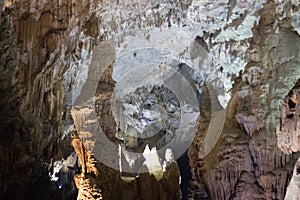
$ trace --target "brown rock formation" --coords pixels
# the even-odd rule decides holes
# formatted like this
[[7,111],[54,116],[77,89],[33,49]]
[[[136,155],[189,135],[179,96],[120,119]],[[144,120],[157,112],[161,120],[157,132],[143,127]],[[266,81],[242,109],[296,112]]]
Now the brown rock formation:
[[287,189],[287,193],[285,197],[286,200],[298,200],[300,199],[298,193],[299,195],[300,190],[299,185],[299,176],[300,168],[299,170],[300,165],[299,160],[300,162],[299,158],[295,165],[293,172],[293,175],[289,185]]
[[286,98],[285,96],[284,102],[281,108],[281,112],[280,121],[277,126],[276,132],[278,137],[278,145],[279,147],[284,153],[289,154],[294,152],[298,152],[300,147],[300,138],[298,133],[299,131],[299,100],[300,96],[299,89],[299,80],[297,83],[289,93],[289,94]]
[[[140,6],[133,1],[57,1],[53,2],[20,0],[1,0],[0,35],[0,149],[2,153],[0,157],[0,199],[46,199],[50,197],[59,199],[74,198],[73,194],[61,194],[55,185],[48,180],[49,167],[53,168],[53,162],[67,156],[73,149],[69,146],[70,138],[62,140],[66,126],[71,123],[69,111],[74,93],[80,86],[80,77],[90,65],[92,53],[101,42],[109,39],[115,34],[122,35],[123,31],[148,27],[181,27],[192,26],[200,21],[205,29],[202,42],[206,48],[221,52],[223,47],[232,50],[223,52],[233,54],[237,52],[241,44],[250,44],[245,56],[247,64],[243,72],[237,77],[220,67],[218,73],[227,73],[235,83],[232,89],[232,98],[227,107],[225,124],[220,138],[210,153],[204,157],[204,142],[212,115],[210,98],[206,95],[209,91],[205,86],[199,127],[194,141],[189,150],[190,164],[193,176],[191,187],[191,194],[194,199],[284,199],[286,192],[289,199],[296,199],[299,188],[293,186],[298,185],[298,164],[293,168],[299,155],[295,153],[299,150],[298,122],[299,118],[299,88],[298,81],[300,77],[299,63],[300,41],[296,28],[299,5],[296,1],[267,1],[261,10],[256,13],[261,19],[253,26],[253,38],[234,39],[223,35],[224,41],[220,42],[219,34],[228,30],[243,27],[242,22],[253,9],[253,1],[230,0],[220,5],[216,2],[207,6],[198,1],[171,1],[166,4],[155,1],[140,1]],[[75,182],[79,190],[78,199],[180,199],[177,164],[169,165],[161,180],[157,181],[154,176],[147,173],[125,180],[119,172],[99,163],[93,156],[84,142],[92,144],[91,140],[83,141],[75,135],[73,139],[73,145],[82,165],[82,173],[75,175]],[[113,140],[115,128],[110,122],[109,110],[102,110],[101,121],[107,135]],[[102,103],[107,104],[113,88],[113,82],[100,82],[99,90]],[[240,11],[234,6],[246,8],[240,17],[228,19]],[[196,18],[204,10],[208,12],[207,16]],[[227,16],[228,25],[220,26]],[[194,2],[194,11],[186,12]],[[293,172],[292,184],[287,188]],[[222,12],[217,11],[222,8],[227,8]],[[107,56],[109,62],[114,60]],[[216,8],[216,12],[209,13]],[[225,18],[222,13],[227,13]]]
[[[279,113],[278,102],[282,101],[299,77],[298,56],[299,48],[293,45],[299,42],[299,36],[290,30],[289,16],[277,12],[276,5],[273,1],[267,1],[261,13],[261,18],[259,22],[253,29],[254,34],[247,54],[249,61],[245,68],[244,73],[233,88],[233,96],[227,108],[227,113],[225,125],[220,138],[212,152],[203,159],[191,163],[198,183],[201,182],[196,191],[194,199],[284,199],[286,188],[292,173],[292,168],[298,156],[294,155],[286,155],[281,152],[277,146],[275,132],[276,122],[279,117]],[[290,125],[294,128],[297,123],[295,118],[292,123],[285,120],[287,130]],[[292,4],[286,2],[284,10],[284,14],[291,5]],[[284,125],[283,116],[286,120],[288,113],[282,116],[281,125]],[[292,145],[287,145],[280,149],[291,148]],[[297,143],[298,139],[296,135],[296,140],[289,140]],[[194,150],[192,146],[190,156]],[[283,133],[285,127],[281,126]],[[287,102],[291,98],[285,98]],[[280,140],[278,145],[282,146]],[[288,140],[290,136],[286,136]]]
[[148,200],[156,199],[161,200],[171,200],[180,199],[180,192],[178,183],[179,173],[177,165],[174,163],[168,166],[161,181],[157,181],[154,176],[147,173],[140,174],[138,178],[128,177],[123,177],[119,171],[110,168],[98,162],[86,149],[75,131],[73,134],[73,141],[72,143],[79,157],[82,164],[82,173],[78,174],[74,177],[78,190],[79,190],[77,199],[83,200],[86,199],[106,199],[117,200],[122,199],[131,200],[137,200],[141,199]]
[[[167,200],[180,199],[179,178],[179,170],[175,163],[167,167],[166,171],[162,179],[158,181],[154,176],[147,173],[140,173],[137,178],[135,174],[122,173],[103,164],[98,162],[91,152],[95,152],[97,139],[95,140],[91,129],[100,129],[96,126],[93,126],[94,120],[92,120],[93,116],[97,114],[97,118],[102,129],[105,135],[109,138],[111,142],[118,144],[116,136],[116,124],[112,115],[111,104],[111,98],[115,84],[112,78],[113,69],[112,64],[114,57],[113,53],[106,55],[111,49],[110,45],[104,43],[95,49],[94,54],[95,54],[86,84],[83,87],[83,94],[76,100],[83,102],[91,96],[96,96],[95,101],[92,101],[91,106],[95,106],[95,110],[90,108],[90,103],[74,106],[72,110],[72,114],[74,121],[80,132],[78,135],[75,130],[72,143],[82,164],[82,173],[74,176],[78,191],[78,199],[122,199],[130,200],[143,199],[147,200],[156,199]],[[103,72],[97,85],[90,84],[100,73],[95,72],[99,65],[103,66],[98,70]],[[118,155],[111,152],[109,159],[118,161]],[[96,91],[96,94],[88,94],[94,91]],[[111,149],[105,149],[101,151],[108,151]],[[128,167],[128,165],[121,168]]]

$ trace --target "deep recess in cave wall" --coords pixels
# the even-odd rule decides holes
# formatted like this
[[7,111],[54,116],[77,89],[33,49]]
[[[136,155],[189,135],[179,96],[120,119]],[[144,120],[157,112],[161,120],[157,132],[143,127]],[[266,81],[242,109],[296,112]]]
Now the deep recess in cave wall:
[[[299,151],[299,144],[300,146],[298,131],[299,133],[299,116],[300,118],[299,111],[299,79],[295,84],[293,88],[289,91],[288,95],[284,98],[284,102],[282,103],[280,115],[280,119],[277,123],[276,131],[278,143],[278,147],[279,147],[281,151],[287,154],[291,154]],[[293,175],[289,184],[286,195],[285,199],[289,200],[295,199],[295,200],[299,199],[299,174],[300,170],[299,166],[300,159],[298,159],[294,167]]]
[[299,144],[300,144],[298,135],[299,127],[298,122],[299,124],[299,83],[300,81],[298,80],[294,87],[291,90],[285,98],[283,103],[281,107],[281,113],[279,122],[277,123],[276,132],[276,133],[278,137],[278,145],[281,150],[282,151],[287,154],[300,151],[299,150]]
[[[58,198],[74,198],[75,190],[60,195],[56,185],[47,179],[51,159],[55,161],[68,156],[73,150],[69,144],[71,139],[69,134],[63,141],[64,130],[72,123],[68,112],[73,98],[80,87],[82,76],[90,64],[94,47],[116,34],[133,29],[149,27],[193,27],[197,24],[202,24],[200,35],[215,61],[208,69],[203,69],[204,76],[211,76],[214,81],[224,80],[223,87],[228,91],[233,85],[231,101],[227,104],[226,122],[220,138],[212,151],[205,157],[199,156],[211,117],[210,97],[203,100],[199,130],[194,141],[189,150],[190,163],[193,176],[191,184],[191,195],[196,199],[250,199],[254,198],[283,199],[297,158],[298,154],[284,155],[277,146],[275,130],[280,114],[280,107],[285,97],[294,86],[300,76],[299,63],[299,40],[297,19],[299,11],[299,3],[295,1],[267,1],[261,10],[262,2],[232,0],[205,3],[188,1],[170,1],[165,2],[145,1],[135,5],[135,1],[126,2],[96,1],[59,1],[54,2],[17,0],[3,2],[7,8],[2,11],[0,21],[0,93],[0,132],[1,168],[0,199],[24,199],[24,193],[43,193],[42,198],[49,198],[54,191]],[[75,176],[75,181],[79,191],[79,199],[106,197],[110,199],[177,199],[179,195],[179,188],[176,182],[179,176],[177,166],[172,164],[159,184],[150,174],[141,175],[139,179],[128,184],[122,181],[119,173],[97,162],[83,147],[78,137],[74,134],[73,145],[86,171]],[[218,100],[222,106],[230,99],[230,94],[222,94]],[[292,145],[280,143],[281,149],[295,149]],[[287,136],[277,133],[284,141]],[[120,186],[114,187],[113,182],[118,182]],[[151,196],[158,193],[160,198]],[[39,198],[29,194],[29,198]]]

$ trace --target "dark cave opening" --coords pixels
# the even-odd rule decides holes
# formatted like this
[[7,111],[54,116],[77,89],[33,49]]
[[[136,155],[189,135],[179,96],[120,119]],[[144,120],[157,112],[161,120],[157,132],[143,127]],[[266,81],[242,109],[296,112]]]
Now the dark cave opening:
[[187,151],[177,159],[177,163],[180,171],[181,178],[180,187],[182,195],[182,200],[187,200],[188,198],[189,191],[190,185],[190,181],[192,177],[192,175],[190,169],[189,160]]
[[[40,173],[33,177],[33,182],[29,185],[24,199],[27,200],[34,200],[45,199],[43,200],[52,199],[77,199],[78,189],[77,191],[73,177],[73,173],[67,173],[63,175],[57,183],[54,182],[49,179],[49,175],[47,170],[44,170],[40,172]],[[64,180],[61,179],[63,178]],[[63,181],[63,186],[62,184]]]
[[296,103],[294,102],[290,99],[288,101],[289,108],[292,109],[296,107]]

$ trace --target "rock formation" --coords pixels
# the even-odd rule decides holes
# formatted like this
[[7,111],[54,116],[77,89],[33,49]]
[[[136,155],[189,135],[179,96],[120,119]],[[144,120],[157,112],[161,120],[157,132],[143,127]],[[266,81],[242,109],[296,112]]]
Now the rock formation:
[[[115,88],[125,88],[133,82],[122,80],[123,76],[134,78],[141,83],[164,77],[175,68],[181,77],[169,82],[174,88],[185,89],[183,94],[174,92],[179,101],[186,97],[182,112],[191,113],[198,105],[201,111],[196,123],[190,121],[196,128],[187,129],[191,136],[181,135],[175,142],[185,141],[189,146],[188,153],[191,174],[189,198],[196,199],[299,199],[299,186],[299,125],[300,31],[299,27],[300,3],[295,0],[265,0],[255,1],[231,0],[209,1],[186,0],[150,1],[84,1],[49,1],[7,0],[0,2],[1,13],[0,22],[0,149],[2,153],[0,157],[0,199],[153,199],[180,199],[181,193],[179,183],[180,171],[176,162],[168,162],[160,164],[162,174],[144,173],[128,173],[141,157],[132,158],[122,150],[131,148],[141,152],[146,150],[152,153],[156,139],[135,140],[132,136],[121,142],[124,119],[111,109]],[[100,128],[113,144],[121,149],[106,147],[106,142],[92,134],[90,130]],[[68,160],[75,150],[79,160],[71,164]],[[140,102],[130,100],[121,102],[129,107]],[[171,118],[174,126],[167,124],[170,129],[176,127],[178,116]],[[184,153],[172,147],[171,156]],[[169,103],[162,110],[170,109],[178,104]],[[105,155],[110,160],[111,166],[104,165]],[[151,166],[139,165],[139,169],[147,171]],[[120,166],[119,161],[132,160]],[[138,66],[144,66],[143,70],[134,69]],[[131,120],[142,118],[136,115]],[[100,158],[96,153],[103,151]],[[150,69],[146,75],[141,72]],[[185,87],[184,82],[192,87]]]

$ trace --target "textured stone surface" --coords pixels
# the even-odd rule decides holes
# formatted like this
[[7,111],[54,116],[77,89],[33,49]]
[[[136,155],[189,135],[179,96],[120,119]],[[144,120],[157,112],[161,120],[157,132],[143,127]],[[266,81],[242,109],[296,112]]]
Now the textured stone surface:
[[[250,46],[246,54],[248,62],[243,73],[237,81],[233,89],[233,96],[227,107],[227,112],[225,125],[220,138],[217,144],[209,155],[195,163],[194,172],[196,178],[198,182],[198,188],[195,192],[196,199],[208,198],[211,199],[284,199],[285,194],[285,190],[291,176],[293,166],[298,156],[283,154],[277,146],[275,130],[277,121],[280,115],[280,105],[286,96],[297,81],[299,77],[298,54],[298,45],[293,45],[299,41],[299,36],[289,29],[291,24],[287,22],[289,19],[289,3],[286,3],[283,12],[279,12],[276,7],[281,5],[269,0],[264,6],[261,12],[261,17],[259,23],[252,28],[253,33],[253,37],[250,41]],[[287,128],[292,123],[286,123]]]
[[[276,199],[283,199],[298,154],[284,155],[299,150],[297,132],[293,129],[298,123],[297,114],[292,118],[287,117],[296,112],[289,105],[289,98],[297,99],[297,89],[295,98],[290,92],[300,77],[299,64],[299,2],[294,0],[286,1],[244,1],[240,0],[202,1],[85,1],[49,1],[5,0],[0,3],[1,10],[0,27],[0,110],[1,167],[0,199],[24,199],[24,193],[34,193],[41,199],[56,190],[52,188],[37,192],[39,185],[48,184],[56,188],[55,184],[46,181],[40,184],[41,177],[48,176],[48,167],[53,168],[52,163],[71,153],[70,140],[61,139],[71,123],[69,109],[83,90],[95,46],[108,39],[118,48],[117,53],[127,48],[135,48],[140,46],[129,42],[132,35],[123,32],[146,28],[185,28],[191,35],[191,43],[196,38],[202,47],[196,45],[189,58],[177,58],[183,60],[191,60],[196,63],[208,85],[203,94],[212,93],[203,97],[203,107],[195,140],[189,149],[190,163],[193,174],[191,194],[196,199],[251,199],[255,198]],[[80,192],[79,198],[117,195],[110,199],[138,199],[159,199],[156,195],[160,194],[161,199],[178,199],[177,167],[167,170],[164,176],[170,176],[158,183],[153,176],[146,174],[131,183],[122,183],[119,173],[111,171],[111,177],[103,173],[107,168],[94,166],[95,161],[75,179]],[[223,112],[226,107],[225,125],[222,132],[209,130],[210,119],[220,119],[213,112]],[[122,190],[117,197],[118,189],[111,182],[120,182]],[[78,154],[86,151],[74,145]],[[180,43],[181,39],[174,37],[175,41]],[[165,48],[168,43],[164,43],[160,48]],[[105,180],[98,183],[97,177]],[[68,197],[56,195],[58,199]],[[107,125],[107,131],[114,127]],[[276,132],[278,139],[278,149],[276,141]],[[146,47],[152,41],[142,46]],[[169,184],[170,180],[176,184]],[[94,187],[95,182],[100,184]]]
[[278,124],[277,125],[276,131],[278,138],[278,145],[279,147],[284,153],[289,154],[294,152],[298,152],[300,147],[299,128],[299,97],[300,99],[299,92],[299,80],[297,83],[289,93],[289,95],[284,99],[284,103],[281,107],[281,111],[280,120]]
[[73,137],[73,145],[83,165],[82,167],[83,173],[75,175],[75,181],[79,190],[77,199],[110,199],[114,200],[125,199],[131,200],[141,199],[150,200],[154,199],[165,200],[171,200],[180,199],[180,191],[178,182],[179,180],[179,171],[177,165],[174,163],[168,166],[161,180],[159,181],[152,175],[148,173],[142,173],[137,178],[134,176],[128,177],[124,176],[118,171],[110,168],[98,162],[88,151],[83,144],[75,131]]
[[[102,57],[103,53],[96,54],[96,51],[108,52],[112,49],[109,44],[104,44],[97,47],[94,52],[95,54],[87,79],[82,89],[82,94],[76,100],[72,109],[72,114],[74,121],[79,133],[73,140],[73,145],[80,159],[83,164],[82,169],[82,173],[75,176],[76,183],[79,190],[78,199],[93,199],[93,198],[116,199],[180,199],[179,186],[179,172],[176,164],[167,167],[166,171],[159,182],[154,176],[147,173],[141,174],[137,177],[133,174],[120,173],[118,166],[119,156],[118,151],[108,148],[103,148],[102,144],[107,145],[104,140],[104,137],[98,137],[92,132],[101,128],[92,124],[95,123],[93,116],[100,125],[104,133],[111,141],[116,143],[116,123],[113,123],[113,118],[110,103],[115,83],[112,79],[112,63],[114,58],[113,54]],[[115,169],[111,169],[103,164],[97,164],[95,157],[99,156],[99,151],[117,165],[109,165]],[[88,83],[94,81],[97,77],[101,77],[95,85]],[[100,66],[102,66],[99,72],[98,76],[96,70],[92,68]],[[96,98],[90,103],[85,101],[96,95]],[[122,170],[126,171],[127,164],[122,166]],[[96,105],[96,110],[91,108]],[[101,70],[104,73],[101,76]],[[88,94],[94,91],[94,94]]]
[[300,162],[299,158],[295,165],[293,172],[293,175],[289,185],[287,188],[287,192],[285,198],[285,200],[299,200],[299,182],[299,176],[300,168],[299,170],[300,165],[299,160]]

